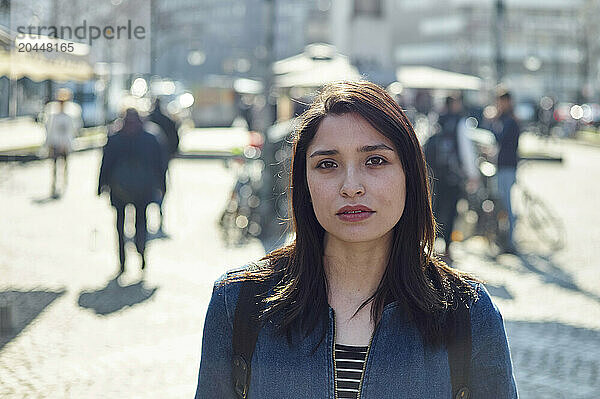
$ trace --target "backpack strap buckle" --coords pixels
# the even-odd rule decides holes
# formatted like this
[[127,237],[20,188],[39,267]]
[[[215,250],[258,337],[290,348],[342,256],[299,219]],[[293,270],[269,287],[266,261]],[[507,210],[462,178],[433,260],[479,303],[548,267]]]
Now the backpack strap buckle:
[[463,387],[456,393],[455,398],[456,399],[470,399],[471,396],[470,391],[468,387]]

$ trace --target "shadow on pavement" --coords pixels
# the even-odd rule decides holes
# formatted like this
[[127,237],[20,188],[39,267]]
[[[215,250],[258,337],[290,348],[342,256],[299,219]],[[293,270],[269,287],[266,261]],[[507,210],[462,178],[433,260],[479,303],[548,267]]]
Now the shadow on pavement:
[[[170,240],[171,236],[168,234],[164,232],[152,232],[148,231],[146,238],[146,242],[149,242],[155,240],[161,240],[165,239]],[[125,240],[126,243],[135,243],[135,237],[126,235]]]
[[529,271],[539,274],[543,278],[545,282],[557,285],[562,288],[583,294],[588,297],[600,303],[600,296],[579,287],[573,280],[572,276],[559,267],[548,257],[534,254],[519,254],[518,256],[523,266]]
[[[520,253],[515,255],[501,254],[497,256],[489,253],[486,249],[476,249],[466,246],[462,246],[462,250],[471,255],[483,258],[498,267],[505,267],[509,266],[515,271],[522,273],[527,273],[531,272],[540,276],[547,284],[553,284],[565,289],[582,294],[600,303],[600,296],[581,287],[575,282],[573,276],[558,265],[548,256],[536,253]],[[500,292],[497,296],[504,298]],[[494,295],[491,288],[490,293]]]
[[149,231],[147,235],[147,241],[158,240],[167,239],[171,239],[171,237],[168,233],[158,230],[160,231],[155,232],[151,232]]
[[31,200],[32,204],[39,205],[44,205],[44,204],[60,200],[61,196],[59,195],[51,196],[53,195],[43,198],[35,198]]
[[135,284],[124,286],[120,285],[117,278],[109,281],[105,287],[96,291],[87,292],[85,291],[80,294],[78,301],[79,307],[92,309],[96,314],[107,315],[116,312],[127,306],[133,306],[147,300],[153,296],[158,288],[145,288],[143,280]]
[[596,398],[600,388],[600,331],[572,326],[562,323],[552,322],[509,321],[505,323],[513,362],[515,375],[520,397],[527,398]]
[[16,337],[48,306],[67,291],[63,290],[58,292],[48,291],[6,291],[0,292],[0,350],[9,342]]

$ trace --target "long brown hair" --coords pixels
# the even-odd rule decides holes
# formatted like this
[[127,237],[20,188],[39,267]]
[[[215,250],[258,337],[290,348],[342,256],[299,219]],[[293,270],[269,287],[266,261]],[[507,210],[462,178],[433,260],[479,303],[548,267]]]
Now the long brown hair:
[[274,288],[265,300],[266,306],[262,317],[280,320],[278,324],[281,330],[289,336],[297,327],[305,336],[311,333],[318,324],[326,320],[328,307],[327,286],[323,264],[325,231],[316,218],[309,194],[306,172],[306,151],[325,116],[355,113],[361,116],[383,135],[392,141],[401,161],[406,178],[406,204],[402,216],[393,229],[392,245],[387,267],[376,291],[357,311],[373,300],[371,316],[376,323],[380,320],[384,305],[396,300],[419,329],[425,342],[434,346],[444,342],[444,321],[448,308],[455,305],[460,296],[475,297],[475,292],[467,280],[469,276],[449,267],[433,256],[433,245],[435,238],[435,223],[432,211],[427,170],[421,146],[409,121],[399,105],[381,87],[369,82],[339,82],[326,85],[303,116],[293,138],[293,154],[290,178],[290,204],[291,228],[296,237],[292,243],[266,255],[263,259],[267,265],[245,274],[258,279],[275,279]]

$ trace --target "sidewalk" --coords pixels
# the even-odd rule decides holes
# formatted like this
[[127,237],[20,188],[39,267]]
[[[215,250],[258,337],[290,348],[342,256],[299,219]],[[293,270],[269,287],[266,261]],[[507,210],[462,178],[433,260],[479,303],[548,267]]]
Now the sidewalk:
[[[224,158],[242,156],[244,147],[249,144],[249,135],[247,129],[234,127],[228,128],[196,128],[180,132],[180,145],[178,157],[183,158]],[[25,117],[21,118],[0,120],[0,161],[27,161],[41,159],[45,159],[47,155],[44,145],[46,132],[42,124],[37,123],[31,118]],[[83,151],[102,147],[106,142],[107,129],[105,125],[100,127],[84,128],[81,135],[75,138],[73,145],[74,152]]]
[[581,130],[576,133],[575,139],[574,137],[573,141],[581,143],[590,144],[588,145],[600,146],[600,133],[582,130]]
[[[48,155],[44,146],[46,135],[45,129],[42,124],[35,122],[32,118],[26,117],[22,117],[14,119],[6,119],[0,120],[0,161],[27,160],[43,159]],[[106,141],[106,126],[100,126],[82,129],[81,135],[75,138],[73,144],[73,151],[75,152],[102,147]]]
[[4,119],[0,120],[0,154],[6,153],[29,152],[38,148],[44,143],[45,137],[45,131],[42,125],[34,122],[32,118],[17,118],[15,119]]
[[[95,193],[101,151],[74,153],[69,162],[69,186],[61,200],[47,199],[49,172],[46,163],[1,164],[9,173],[0,172],[0,208],[9,211],[2,218],[4,228],[0,232],[0,307],[12,304],[14,333],[0,339],[0,397],[4,399],[40,398],[144,398],[161,399],[193,397],[198,370],[203,321],[214,280],[226,270],[258,258],[264,254],[261,243],[254,241],[243,247],[228,248],[219,240],[218,219],[236,178],[219,160],[173,160],[170,172],[170,187],[165,202],[165,230],[169,237],[152,239],[147,246],[147,269],[142,275],[138,256],[134,248],[128,247],[126,273],[117,281],[113,280],[118,267],[114,213],[106,196],[98,197]],[[150,228],[155,231],[157,209],[152,205],[148,211]]]

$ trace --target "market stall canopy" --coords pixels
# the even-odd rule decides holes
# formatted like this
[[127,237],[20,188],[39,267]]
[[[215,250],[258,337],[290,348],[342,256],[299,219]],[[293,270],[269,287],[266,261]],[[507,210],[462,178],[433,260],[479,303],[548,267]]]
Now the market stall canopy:
[[25,77],[35,81],[49,80],[60,81],[85,81],[91,79],[93,75],[93,71],[90,65],[86,61],[64,59],[60,58],[52,59],[33,54],[19,53],[15,51],[9,52],[0,52],[0,76],[7,76],[12,79],[19,79]]
[[[15,38],[15,47],[11,49],[0,50],[0,76],[6,76],[12,79],[19,79],[25,77],[35,81],[49,80],[60,81],[85,81],[93,78],[93,70],[87,59],[90,47],[81,43],[77,43],[41,36],[32,37],[28,35],[23,39]],[[43,45],[70,45],[71,52],[19,51],[23,43]]]
[[397,80],[404,88],[427,89],[464,90],[479,90],[482,85],[482,81],[479,77],[447,71],[426,66],[405,66],[397,69],[396,76]]
[[259,81],[245,78],[237,78],[233,83],[233,87],[236,92],[242,94],[258,94],[263,92],[263,83]]
[[282,88],[299,87],[319,87],[330,82],[340,80],[360,80],[360,75],[357,69],[351,65],[347,57],[338,53],[333,46],[325,44],[311,44],[306,47],[304,52],[295,56],[275,62],[273,66],[273,72],[275,75],[275,85]]

